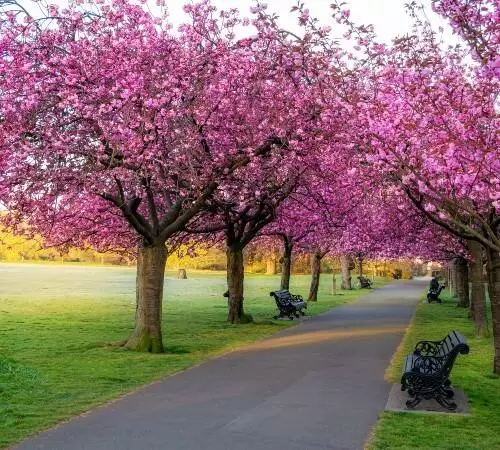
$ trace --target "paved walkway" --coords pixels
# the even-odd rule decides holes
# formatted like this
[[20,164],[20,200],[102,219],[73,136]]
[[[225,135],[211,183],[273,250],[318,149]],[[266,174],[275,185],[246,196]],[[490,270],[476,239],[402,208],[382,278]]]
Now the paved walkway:
[[209,362],[163,381],[146,387],[110,405],[100,408],[22,443],[18,449],[112,450],[144,449],[153,450],[320,450],[361,449],[386,402],[391,387],[384,379],[384,372],[403,335],[426,281],[399,281],[364,296],[357,302],[343,306],[284,331],[267,340]]

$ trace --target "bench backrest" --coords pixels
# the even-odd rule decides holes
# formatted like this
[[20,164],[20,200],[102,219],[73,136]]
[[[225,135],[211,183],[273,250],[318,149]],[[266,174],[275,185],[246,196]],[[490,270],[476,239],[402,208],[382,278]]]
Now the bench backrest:
[[453,352],[457,352],[465,354],[469,352],[469,348],[463,335],[455,330],[448,334],[445,338],[440,341],[421,341],[416,344],[414,353],[418,355],[427,356],[433,356],[444,357]]
[[462,353],[464,354],[469,352],[469,348],[467,344],[464,336],[459,332],[454,330],[447,335],[441,342],[438,350],[435,356],[445,357],[450,354],[455,353],[455,354]]
[[276,302],[284,306],[287,306],[291,304],[293,299],[292,296],[288,290],[282,289],[284,290],[280,290],[276,291],[270,293],[270,296],[272,296],[275,298]]
[[[435,342],[433,348],[428,347],[426,352],[425,345],[414,362],[414,369],[421,373],[432,374],[439,372],[439,376],[449,377],[452,368],[455,360],[459,353],[464,354],[469,353],[469,347],[463,335],[459,332],[454,330],[447,335],[443,340]],[[431,345],[433,341],[426,341]],[[425,344],[426,340],[421,342]]]
[[453,331],[445,337],[442,342],[442,347],[440,352],[445,359],[444,367],[443,368],[443,372],[446,377],[449,377],[451,371],[455,360],[459,353],[464,354],[469,353],[469,347],[463,335],[457,331]]

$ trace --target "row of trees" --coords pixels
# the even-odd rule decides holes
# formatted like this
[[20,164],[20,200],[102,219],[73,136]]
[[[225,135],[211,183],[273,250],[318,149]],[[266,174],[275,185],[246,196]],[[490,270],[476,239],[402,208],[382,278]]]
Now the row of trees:
[[280,28],[276,17],[257,1],[248,20],[235,11],[219,11],[207,0],[185,7],[188,22],[173,33],[166,17],[155,17],[131,0],[113,0],[98,8],[80,1],[61,11],[52,5],[44,17],[32,18],[13,1],[6,2],[0,25],[0,146],[0,199],[8,212],[1,220],[14,231],[38,232],[51,244],[62,248],[88,244],[98,249],[137,250],[137,300],[136,327],[125,346],[139,350],[162,352],[161,309],[165,264],[168,253],[187,241],[226,243],[230,323],[247,322],[243,304],[243,249],[260,237],[273,246],[280,244],[284,265],[282,285],[288,284],[292,251],[299,248],[312,253],[316,273],[325,255],[368,257],[419,257],[436,261],[460,257],[479,263],[479,252],[486,254],[495,346],[494,372],[500,373],[500,164],[498,140],[498,4],[492,0],[432,0],[433,9],[449,20],[464,45],[443,49],[435,33],[414,7],[415,29],[389,46],[378,43],[371,27],[353,25],[342,5],[332,4],[333,31],[356,41],[351,51],[330,36],[330,29],[320,25],[300,2],[295,9],[302,32],[292,33]]
[[[47,247],[41,238],[30,240],[21,235],[13,235],[4,231],[0,231],[0,261],[9,262],[35,262],[76,263],[106,265],[110,264],[128,266],[135,264],[134,256],[110,252],[100,253],[91,248],[72,248],[62,252],[56,247]],[[185,269],[226,271],[226,256],[218,244],[209,247],[184,244],[177,248],[175,252],[168,253],[167,268],[174,269]],[[245,271],[252,273],[264,273],[272,275],[282,272],[282,266],[283,260],[279,246],[270,246],[267,238],[260,238],[253,243],[244,254]],[[411,261],[370,260],[363,263],[369,274],[381,276],[388,276],[396,270],[402,270],[406,278],[411,274]],[[303,274],[310,272],[311,264],[311,258],[309,253],[303,251],[295,254],[292,265],[294,273]],[[342,265],[339,257],[334,257],[323,260],[322,270],[327,273],[340,274]],[[349,257],[351,270],[355,269],[357,261]]]

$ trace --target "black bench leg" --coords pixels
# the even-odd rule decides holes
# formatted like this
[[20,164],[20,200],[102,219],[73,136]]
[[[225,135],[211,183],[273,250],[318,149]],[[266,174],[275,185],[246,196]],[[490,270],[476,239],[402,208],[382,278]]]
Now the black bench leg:
[[451,411],[456,410],[457,406],[455,402],[449,400],[448,394],[447,390],[442,390],[442,391],[438,393],[435,397],[436,401],[442,406],[447,409]]
[[409,396],[413,397],[406,401],[406,406],[409,408],[413,408],[419,404],[422,400],[422,397],[417,394],[413,395],[409,391]]

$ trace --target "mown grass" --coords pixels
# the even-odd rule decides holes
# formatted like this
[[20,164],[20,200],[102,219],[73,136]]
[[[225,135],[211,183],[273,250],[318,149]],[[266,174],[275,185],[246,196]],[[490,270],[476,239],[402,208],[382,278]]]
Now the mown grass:
[[[224,273],[202,272],[188,272],[188,280],[176,280],[172,273],[167,273],[163,318],[166,353],[161,355],[145,354],[122,350],[118,345],[132,330],[135,308],[135,272],[133,268],[103,268],[0,264],[0,447],[4,447],[34,433],[149,382],[162,378],[196,364],[211,357],[265,337],[296,322],[271,320],[276,307],[268,293],[279,286],[279,276],[245,275],[245,308],[256,319],[253,324],[235,326],[226,323],[227,301],[222,295],[226,288]],[[310,305],[308,314],[315,315],[356,298],[367,291],[357,290],[334,296],[329,293],[331,279],[325,275],[320,290],[318,303]],[[310,277],[298,275],[292,278],[291,291],[307,295]]]
[[450,331],[454,329],[461,331],[466,337],[470,348],[469,355],[459,355],[452,372],[453,384],[464,389],[470,401],[471,415],[465,416],[407,413],[384,412],[377,425],[369,448],[373,450],[390,449],[500,450],[500,378],[492,373],[493,349],[491,339],[474,339],[472,323],[467,316],[467,311],[456,307],[455,302],[446,295],[442,295],[444,302],[440,305],[423,303],[419,304],[412,324],[387,374],[391,382],[400,383],[403,357],[412,351],[416,342],[422,339],[441,339]]

